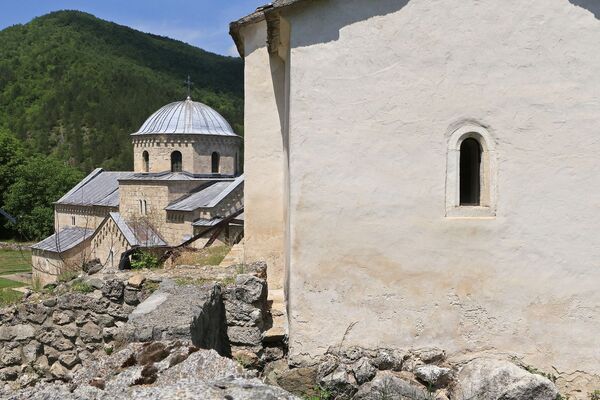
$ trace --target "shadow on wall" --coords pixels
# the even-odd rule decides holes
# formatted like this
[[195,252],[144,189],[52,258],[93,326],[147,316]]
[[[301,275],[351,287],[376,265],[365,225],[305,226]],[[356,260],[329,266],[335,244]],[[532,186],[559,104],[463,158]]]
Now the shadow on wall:
[[569,0],[569,2],[575,5],[586,9],[594,14],[597,19],[600,19],[600,0]]
[[[408,4],[410,0],[382,0],[366,2],[362,0],[336,0],[332,2],[309,2],[305,5],[300,4],[297,8],[306,7],[306,20],[316,22],[309,27],[305,27],[306,32],[297,32],[294,36],[292,47],[310,46],[319,43],[324,43],[338,40],[340,30],[348,25],[374,17],[378,16],[382,16],[399,11]],[[330,12],[329,8],[332,4],[335,8],[334,12]],[[328,14],[326,18],[322,18],[324,13]],[[327,24],[322,22],[327,20]],[[588,0],[592,2],[597,0]]]

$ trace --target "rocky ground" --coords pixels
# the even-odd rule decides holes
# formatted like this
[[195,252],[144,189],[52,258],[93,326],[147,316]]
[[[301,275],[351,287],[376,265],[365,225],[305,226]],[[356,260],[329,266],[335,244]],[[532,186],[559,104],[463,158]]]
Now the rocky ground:
[[434,348],[408,350],[390,349],[333,348],[322,358],[309,365],[288,366],[285,344],[266,334],[272,327],[271,305],[267,298],[266,267],[263,263],[226,267],[181,267],[165,270],[84,275],[44,293],[31,293],[23,303],[0,311],[0,398],[15,399],[221,399],[234,400],[261,399],[360,400],[555,400],[560,397],[551,378],[506,360],[474,356],[459,363],[449,363],[444,351]]
[[368,350],[357,348],[343,349],[333,349],[314,366],[289,369],[284,361],[277,361],[266,368],[264,372],[265,382],[282,387],[293,393],[305,393],[318,399],[362,400],[555,400],[559,398],[555,385],[547,377],[529,372],[524,368],[505,360],[487,357],[475,358],[459,365],[452,365],[447,362],[445,351],[433,348],[405,351],[388,349]]
[[290,400],[299,398],[280,388],[267,385],[257,379],[255,373],[244,370],[236,361],[220,356],[213,350],[200,350],[188,341],[179,340],[175,341],[157,341],[146,343],[132,343],[114,354],[103,358],[92,364],[87,368],[78,370],[68,383],[58,382],[40,385],[10,393],[0,393],[3,398],[14,400],[62,400],[165,399],[190,399],[221,400],[225,399],[248,400]]

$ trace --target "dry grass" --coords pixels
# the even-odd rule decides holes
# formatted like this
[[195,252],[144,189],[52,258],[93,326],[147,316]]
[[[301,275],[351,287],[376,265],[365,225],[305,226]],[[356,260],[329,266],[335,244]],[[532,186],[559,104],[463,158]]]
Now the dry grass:
[[206,265],[214,266],[219,265],[232,248],[228,246],[216,246],[195,251],[191,250],[187,250],[181,253],[174,261],[174,266],[183,265],[208,266]]

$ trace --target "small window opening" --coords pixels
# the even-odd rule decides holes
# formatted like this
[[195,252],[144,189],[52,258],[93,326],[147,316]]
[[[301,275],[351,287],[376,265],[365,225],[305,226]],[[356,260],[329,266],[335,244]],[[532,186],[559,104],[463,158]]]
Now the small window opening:
[[140,215],[143,215],[143,205],[142,200],[139,200],[139,205]]
[[72,215],[71,220],[73,226],[76,225],[76,219],[74,215],[73,217]]
[[143,201],[144,211],[144,215],[147,215],[148,211],[147,204],[146,200]]
[[174,172],[181,172],[182,170],[182,156],[181,152],[177,151],[175,151],[171,153],[171,171]]
[[219,173],[220,165],[220,156],[218,152],[213,152],[211,158],[212,172],[213,174],[217,174]]
[[460,206],[479,206],[481,201],[481,162],[482,148],[480,144],[476,139],[468,138],[463,141],[460,148]]
[[149,172],[149,153],[146,151],[145,150],[142,154],[143,160],[143,171],[145,172]]

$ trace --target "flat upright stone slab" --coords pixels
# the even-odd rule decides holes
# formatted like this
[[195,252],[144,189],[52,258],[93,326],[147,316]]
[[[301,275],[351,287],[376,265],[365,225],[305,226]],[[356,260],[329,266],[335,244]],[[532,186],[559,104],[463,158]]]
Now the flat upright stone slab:
[[180,339],[191,340],[198,348],[213,349],[222,354],[229,354],[225,313],[220,286],[215,284],[203,285],[178,285],[172,280],[166,279],[161,284],[158,290],[140,304],[136,308],[130,315],[124,330],[125,339],[130,342],[143,342],[153,340],[167,340]]

